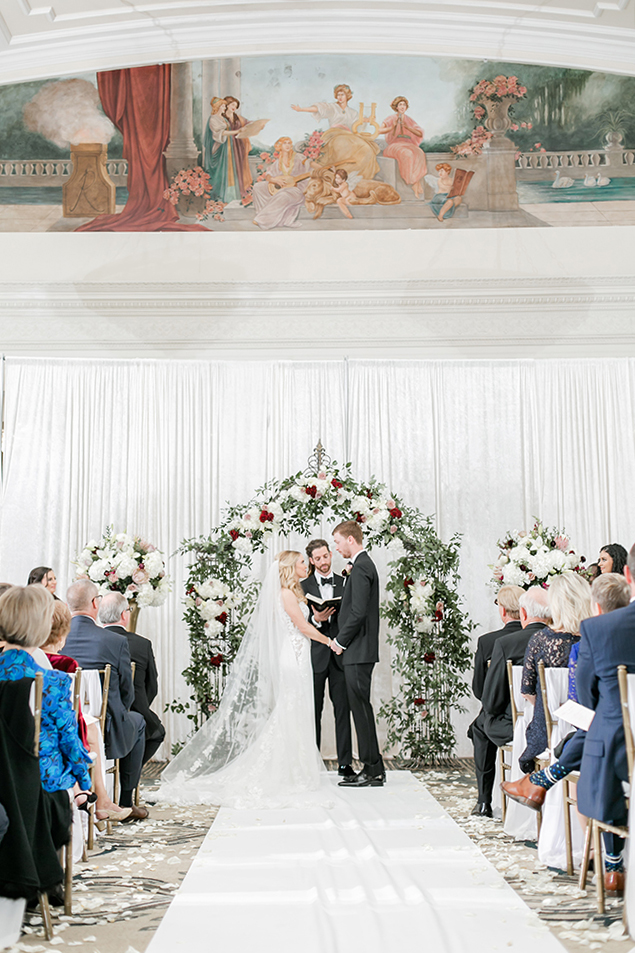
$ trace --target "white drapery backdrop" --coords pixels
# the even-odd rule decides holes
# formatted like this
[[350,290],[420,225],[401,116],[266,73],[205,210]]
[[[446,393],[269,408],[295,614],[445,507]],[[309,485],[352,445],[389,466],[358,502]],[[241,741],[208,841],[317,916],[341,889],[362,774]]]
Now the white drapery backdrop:
[[[302,470],[318,438],[340,464],[350,460],[357,480],[375,475],[406,502],[431,515],[442,538],[462,532],[461,583],[464,607],[483,632],[499,621],[487,581],[498,538],[507,530],[527,526],[534,515],[566,529],[574,543],[591,559],[607,542],[635,542],[635,514],[630,486],[635,469],[634,425],[635,361],[626,359],[554,361],[428,361],[212,362],[61,360],[7,358],[4,363],[4,437],[0,580],[23,584],[34,565],[54,566],[62,597],[75,572],[71,560],[87,540],[99,536],[107,525],[142,535],[170,555],[184,538],[206,533],[220,521],[224,502],[246,502],[263,482]],[[188,660],[187,632],[180,614],[187,559],[175,555],[167,564],[175,587],[163,608],[142,610],[137,629],[153,641],[161,678],[158,712],[166,701],[188,695],[181,673]],[[373,691],[377,702],[392,692],[388,649],[384,648]],[[183,737],[188,727],[183,718],[163,714],[170,742]],[[472,752],[463,732],[469,716],[458,717],[459,754]],[[307,538],[331,531],[324,527],[307,527]],[[330,733],[323,754],[334,755]],[[386,557],[376,554],[382,572]]]

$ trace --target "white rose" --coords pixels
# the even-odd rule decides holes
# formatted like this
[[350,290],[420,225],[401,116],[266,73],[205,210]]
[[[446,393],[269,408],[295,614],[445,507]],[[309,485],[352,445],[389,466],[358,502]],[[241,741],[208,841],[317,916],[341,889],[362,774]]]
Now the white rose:
[[432,632],[433,628],[433,620],[428,616],[423,616],[417,620],[415,624],[415,628],[417,632],[426,634]]
[[143,558],[143,563],[146,571],[151,579],[159,575],[165,568],[164,561],[160,552],[156,550],[147,554]]

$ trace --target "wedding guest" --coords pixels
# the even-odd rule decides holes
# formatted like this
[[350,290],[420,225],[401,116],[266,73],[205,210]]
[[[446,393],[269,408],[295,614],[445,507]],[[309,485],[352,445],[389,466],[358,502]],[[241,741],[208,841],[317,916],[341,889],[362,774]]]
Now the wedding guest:
[[522,593],[518,600],[521,629],[503,635],[495,640],[490,664],[484,682],[481,700],[482,706],[481,711],[468,730],[468,735],[474,743],[475,753],[479,752],[479,764],[483,766],[479,779],[479,799],[472,813],[485,817],[492,817],[491,801],[494,778],[491,766],[495,759],[498,746],[510,743],[514,735],[507,672],[507,661],[511,659],[513,666],[522,664],[527,646],[533,634],[540,631],[551,621],[547,604],[547,592],[541,587],[535,586]]
[[609,572],[624,574],[628,554],[625,548],[619,544],[609,544],[601,548],[598,561],[601,573],[611,573]]
[[128,639],[118,633],[101,628],[96,623],[100,598],[97,587],[89,579],[79,579],[67,589],[67,602],[72,614],[71,628],[65,647],[67,653],[85,669],[103,669],[107,663],[112,665],[108,699],[108,712],[110,720],[105,739],[107,758],[120,759],[121,791],[119,801],[120,807],[131,807],[131,813],[124,822],[142,820],[148,816],[147,808],[133,804],[133,794],[139,783],[145,746],[145,721],[140,713],[128,710],[134,701],[134,692]]
[[591,590],[587,581],[578,574],[567,573],[555,577],[548,588],[548,603],[553,625],[533,635],[526,649],[521,684],[521,692],[526,700],[534,705],[534,714],[526,733],[526,747],[519,759],[521,769],[526,775],[535,769],[534,758],[549,746],[542,697],[538,684],[538,662],[543,661],[545,667],[563,667],[568,665],[571,646],[580,639],[580,622],[592,616]]
[[587,568],[587,577],[591,583],[599,576],[601,575],[601,570],[598,563],[597,562],[590,564]]
[[9,589],[13,587],[13,584],[5,583],[0,583],[0,596]]
[[[104,780],[104,767],[101,755],[101,734],[97,719],[89,715],[84,718],[80,702],[77,719],[79,735],[85,747],[91,751],[94,762],[93,784],[96,797],[95,808],[97,820],[123,820],[131,813],[129,808],[122,809],[112,801],[107,792]],[[59,599],[55,602],[49,638],[41,647],[44,651],[52,668],[70,674],[75,673],[79,668],[77,661],[69,656],[61,654],[70,631],[72,617],[68,606]]]
[[77,724],[70,700],[70,681],[65,673],[41,668],[32,657],[31,651],[44,643],[49,636],[54,605],[52,595],[44,587],[38,586],[16,587],[11,588],[0,597],[0,637],[8,644],[0,656],[0,680],[13,681],[43,673],[43,691],[40,748],[40,768],[43,788],[49,792],[70,789],[77,783],[82,791],[90,790],[90,779],[86,768],[92,760],[79,738]]
[[50,567],[41,566],[31,570],[28,578],[27,585],[40,584],[48,590],[54,598],[58,598],[55,594],[57,586],[56,576],[54,570]]
[[[587,731],[580,729],[571,733],[557,761],[546,768],[527,775],[515,782],[505,782],[501,786],[507,796],[535,810],[539,810],[543,804],[548,790],[573,771],[580,770]],[[610,573],[599,576],[591,585],[591,595],[594,615],[604,615],[629,605],[632,589],[624,576]],[[569,664],[569,698],[578,701],[575,683],[575,675],[580,642],[572,646]],[[572,667],[572,656],[575,662]]]
[[[312,639],[311,646],[311,658],[313,673],[316,731],[316,743],[319,750],[321,743],[321,725],[326,683],[329,687],[329,695],[334,709],[336,729],[336,743],[338,759],[338,774],[344,778],[355,774],[352,765],[352,747],[350,710],[342,659],[323,644]],[[328,542],[323,539],[314,539],[305,547],[309,563],[309,576],[300,582],[304,592],[324,599],[344,595],[344,577],[332,572],[332,555]],[[308,620],[325,635],[332,639],[338,638],[338,614],[336,609],[320,610],[308,599],[310,615]]]
[[144,765],[153,756],[165,738],[165,729],[158,716],[150,707],[157,694],[158,686],[158,674],[152,644],[150,640],[136,633],[127,631],[130,620],[130,610],[128,601],[121,593],[113,592],[102,597],[98,613],[98,620],[104,627],[125,637],[129,645],[131,661],[135,663],[134,686],[134,700],[130,709],[141,714],[145,722],[145,746],[143,758]]

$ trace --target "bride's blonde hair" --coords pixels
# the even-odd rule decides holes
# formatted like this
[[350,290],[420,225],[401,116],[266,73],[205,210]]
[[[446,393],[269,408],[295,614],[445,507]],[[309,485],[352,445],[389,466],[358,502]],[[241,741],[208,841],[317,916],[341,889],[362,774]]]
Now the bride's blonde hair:
[[307,600],[298,578],[295,572],[295,565],[302,555],[299,551],[286,550],[281,552],[277,558],[279,569],[281,587],[289,589],[294,593],[299,601],[307,603]]

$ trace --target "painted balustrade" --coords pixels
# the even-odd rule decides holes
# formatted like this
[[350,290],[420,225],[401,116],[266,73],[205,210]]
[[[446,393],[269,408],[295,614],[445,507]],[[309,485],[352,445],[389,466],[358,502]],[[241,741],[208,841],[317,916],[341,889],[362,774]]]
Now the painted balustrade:
[[[38,187],[61,186],[70,178],[72,171],[72,160],[68,159],[24,159],[16,160],[10,159],[0,160],[0,187]],[[108,159],[107,164],[108,174],[116,186],[125,186],[127,182],[128,162],[124,159]]]
[[635,151],[615,147],[614,149],[551,151],[522,153],[516,154],[516,178],[521,181],[539,181],[560,170],[572,178],[584,178],[585,175],[610,168],[610,175],[617,177],[635,176]]

